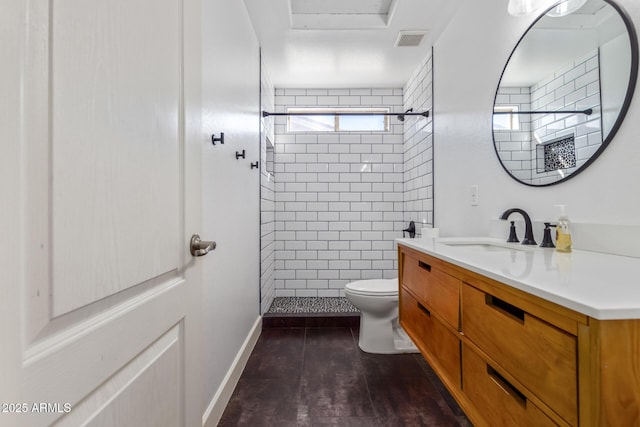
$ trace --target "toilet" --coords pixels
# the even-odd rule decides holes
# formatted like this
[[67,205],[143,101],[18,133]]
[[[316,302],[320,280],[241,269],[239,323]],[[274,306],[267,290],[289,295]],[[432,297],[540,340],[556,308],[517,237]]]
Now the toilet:
[[351,282],[345,285],[345,297],[361,311],[359,341],[359,346],[364,352],[380,354],[417,353],[418,350],[399,324],[398,317],[398,279],[370,279]]

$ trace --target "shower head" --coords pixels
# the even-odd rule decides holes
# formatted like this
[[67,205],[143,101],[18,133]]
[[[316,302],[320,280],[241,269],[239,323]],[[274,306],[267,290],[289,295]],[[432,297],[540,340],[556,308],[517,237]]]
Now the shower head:
[[404,112],[406,113],[402,114],[400,114],[396,117],[401,121],[404,122],[405,118],[404,114],[409,113],[412,112],[413,112],[413,108],[409,108],[409,109]]

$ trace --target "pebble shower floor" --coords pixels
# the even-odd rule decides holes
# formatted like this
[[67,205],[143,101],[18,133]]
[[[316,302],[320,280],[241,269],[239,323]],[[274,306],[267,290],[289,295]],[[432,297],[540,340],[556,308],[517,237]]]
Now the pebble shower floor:
[[360,311],[350,303],[346,298],[342,297],[276,297],[267,312],[271,314],[308,313],[357,313]]

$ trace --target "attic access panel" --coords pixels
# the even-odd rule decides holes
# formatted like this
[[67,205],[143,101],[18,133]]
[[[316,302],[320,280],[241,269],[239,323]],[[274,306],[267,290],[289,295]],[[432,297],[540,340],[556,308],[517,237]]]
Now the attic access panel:
[[397,0],[325,0],[321,1],[313,0],[290,0],[291,25],[292,29],[313,29],[318,30],[343,29],[386,28],[390,22]]

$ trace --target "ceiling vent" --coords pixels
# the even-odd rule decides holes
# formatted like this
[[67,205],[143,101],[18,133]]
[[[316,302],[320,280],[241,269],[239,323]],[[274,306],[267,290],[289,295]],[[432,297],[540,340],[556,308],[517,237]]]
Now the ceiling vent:
[[395,42],[395,47],[415,47],[420,45],[426,34],[426,31],[400,31],[397,38]]

